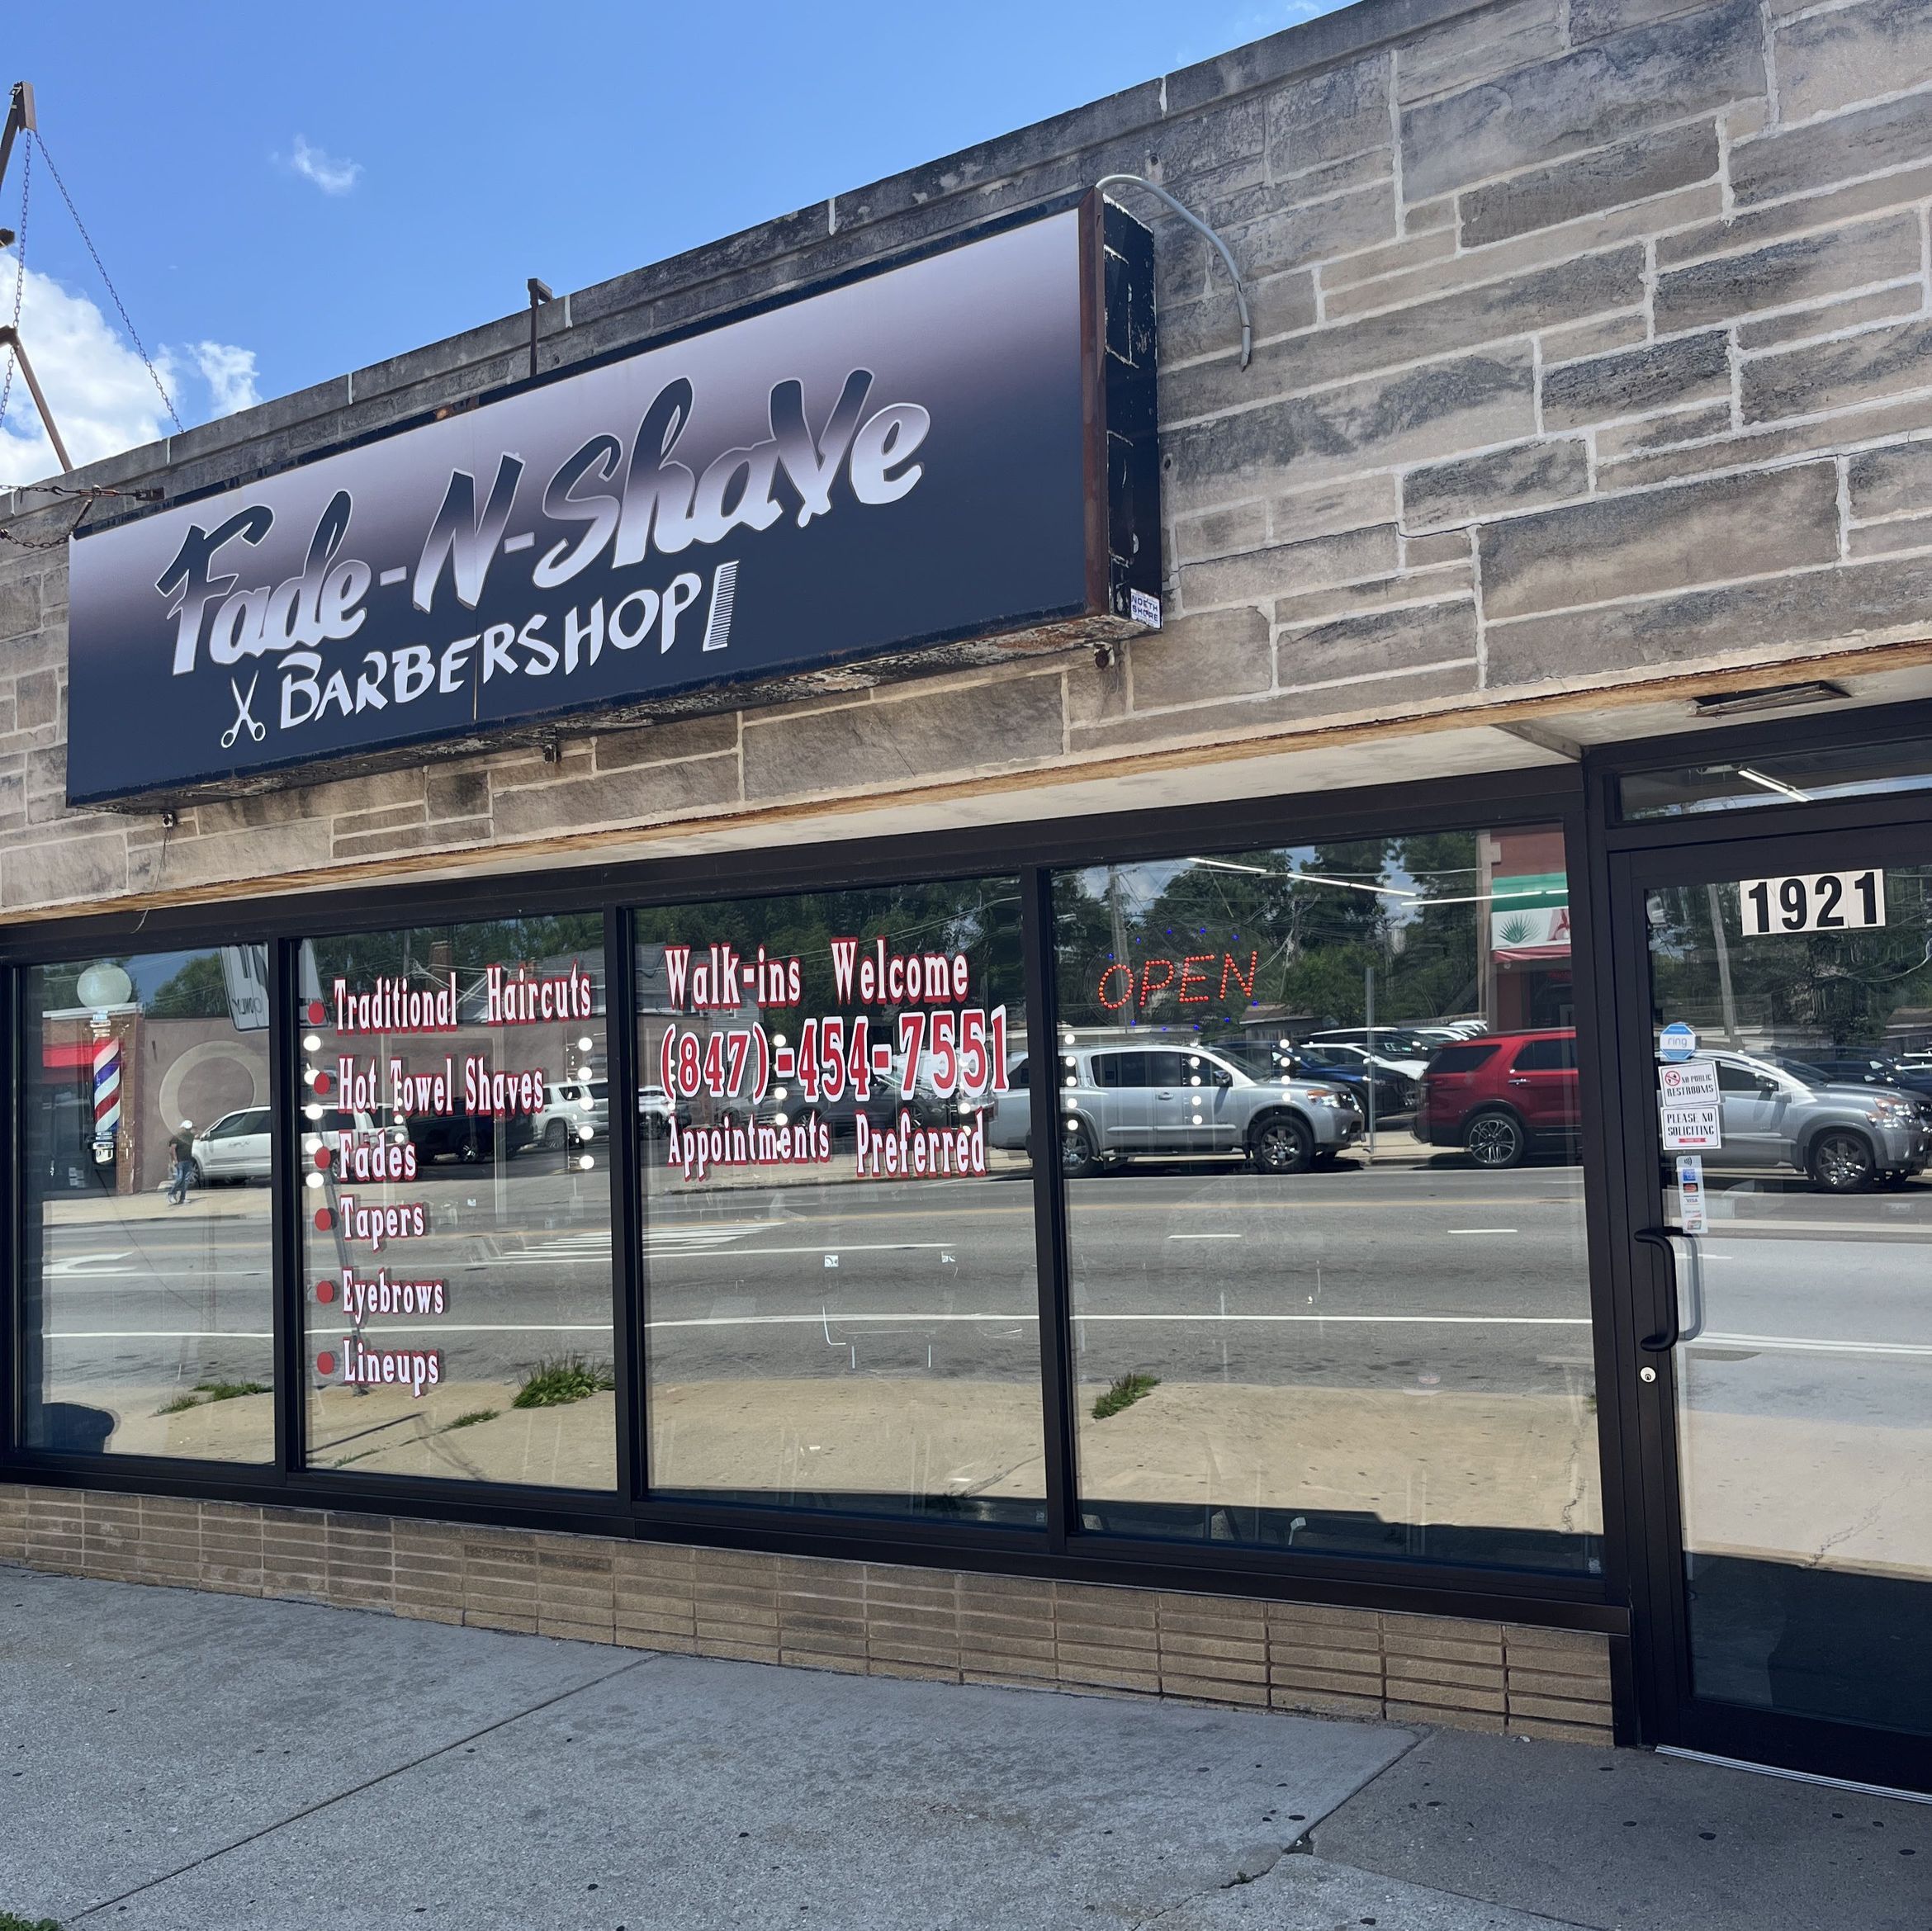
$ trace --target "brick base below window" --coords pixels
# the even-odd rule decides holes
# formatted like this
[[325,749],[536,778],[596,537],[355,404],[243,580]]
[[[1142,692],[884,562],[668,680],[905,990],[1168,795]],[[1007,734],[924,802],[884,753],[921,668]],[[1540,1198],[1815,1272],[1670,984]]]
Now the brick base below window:
[[88,1577],[317,1602],[432,1621],[647,1649],[854,1673],[1140,1696],[1437,1724],[1603,1744],[1612,1740],[1608,1651],[1602,1635],[1487,1621],[1150,1590],[228,1503],[0,1484],[0,1563]]

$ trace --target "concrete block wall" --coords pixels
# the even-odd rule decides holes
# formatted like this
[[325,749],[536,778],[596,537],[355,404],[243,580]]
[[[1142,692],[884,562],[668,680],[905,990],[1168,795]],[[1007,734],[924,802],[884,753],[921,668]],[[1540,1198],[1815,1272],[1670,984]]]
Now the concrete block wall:
[[[1365,4],[572,296],[542,311],[542,362],[556,368],[1129,169],[1157,175],[1224,233],[1251,283],[1257,335],[1253,366],[1238,368],[1234,302],[1204,242],[1154,207],[1161,296],[1168,624],[1102,670],[1084,655],[867,689],[811,704],[620,731],[568,731],[557,761],[519,749],[190,808],[177,823],[64,808],[66,502],[0,504],[0,916],[401,869],[431,861],[523,864],[561,845],[646,849],[651,830],[1102,769],[1199,745],[1271,747],[1343,727],[1530,714],[1765,668],[1870,666],[1932,632],[1932,15],[1922,0],[1366,0]],[[519,315],[93,467],[80,480],[189,490],[270,470],[347,437],[479,395],[524,373],[528,319]]]
[[1602,1635],[1509,1624],[1063,1582],[238,1503],[0,1484],[0,1564],[108,1579],[299,1600],[451,1623],[652,1649],[864,1673],[1140,1697],[1433,1724],[1606,1745],[1612,1741],[1608,1648]]

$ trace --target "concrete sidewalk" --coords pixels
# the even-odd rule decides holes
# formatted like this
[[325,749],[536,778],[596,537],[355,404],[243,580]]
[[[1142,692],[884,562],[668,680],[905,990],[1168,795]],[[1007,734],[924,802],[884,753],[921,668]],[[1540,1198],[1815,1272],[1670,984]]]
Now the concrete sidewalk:
[[1174,1931],[1527,1931],[1532,1926],[1926,1931],[1932,1924],[1932,1809],[1627,1752],[1176,1706],[823,1674],[514,1636],[301,1605],[6,1571],[0,1573],[0,1910],[130,1931],[411,1925],[706,1931],[712,1927],[1139,1927]]

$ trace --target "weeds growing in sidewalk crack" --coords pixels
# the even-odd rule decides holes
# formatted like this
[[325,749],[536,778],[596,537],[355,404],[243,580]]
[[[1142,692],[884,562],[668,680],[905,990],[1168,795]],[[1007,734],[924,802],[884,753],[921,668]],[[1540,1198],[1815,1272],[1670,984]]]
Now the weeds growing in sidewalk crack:
[[614,1389],[614,1373],[609,1367],[590,1363],[580,1356],[570,1356],[542,1362],[527,1376],[511,1404],[519,1409],[567,1404],[583,1399],[596,1393]]
[[1091,1410],[1092,1418],[1096,1421],[1104,1420],[1129,1407],[1150,1393],[1159,1383],[1158,1376],[1137,1372],[1131,1372],[1116,1379],[1096,1401]]

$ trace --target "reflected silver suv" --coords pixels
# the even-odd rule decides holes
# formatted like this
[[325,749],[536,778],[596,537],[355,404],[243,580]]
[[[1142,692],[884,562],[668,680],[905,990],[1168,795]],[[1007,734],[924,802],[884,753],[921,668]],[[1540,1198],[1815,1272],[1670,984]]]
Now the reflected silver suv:
[[1715,1062],[1719,1092],[1721,1148],[1706,1157],[1714,1167],[1792,1167],[1807,1174],[1819,1188],[1835,1192],[1859,1191],[1887,1177],[1903,1180],[1924,1170],[1932,1152],[1932,1138],[1912,1095],[1885,1087],[1810,1081],[1765,1060],[1723,1050],[1701,1055]]
[[[1062,1116],[1057,1130],[1063,1171],[1073,1177],[1138,1155],[1243,1154],[1262,1172],[1290,1174],[1333,1157],[1361,1138],[1364,1119],[1352,1096],[1340,1086],[1296,1079],[1258,1079],[1213,1052],[1189,1045],[1082,1044],[1065,1048],[1058,1066]],[[1031,1130],[1030,1105],[1020,1067],[1015,1067],[1013,1090],[999,1096],[987,1126],[989,1144],[1013,1150],[1026,1147]]]

